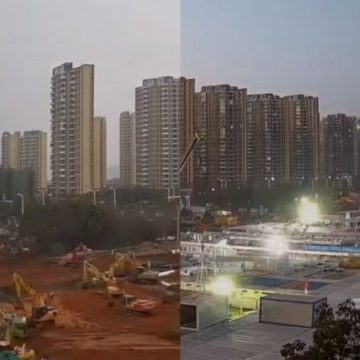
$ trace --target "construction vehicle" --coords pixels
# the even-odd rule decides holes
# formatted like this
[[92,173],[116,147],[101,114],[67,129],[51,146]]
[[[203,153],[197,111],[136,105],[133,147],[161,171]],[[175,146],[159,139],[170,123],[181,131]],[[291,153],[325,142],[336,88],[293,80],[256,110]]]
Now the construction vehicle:
[[20,346],[15,346],[15,352],[19,359],[20,360],[34,360],[36,359],[36,355],[34,350],[31,350],[27,349],[26,345],[24,344]]
[[70,253],[62,257],[59,263],[61,265],[65,266],[82,264],[84,260],[88,258],[92,253],[92,250],[85,245],[81,243]]
[[127,311],[139,314],[146,315],[151,314],[153,310],[157,307],[157,302],[152,299],[137,299],[126,305],[126,309]]
[[168,283],[170,282],[161,281],[161,285],[163,285],[164,289],[164,301],[168,301],[166,302],[173,301],[178,301],[180,298],[180,285],[178,282],[174,282]]
[[22,340],[27,338],[27,329],[26,318],[19,316],[15,314],[11,314],[0,310],[0,337],[1,341],[6,341],[10,342],[14,340]]
[[[113,298],[121,296],[124,294],[124,291],[117,286],[115,280],[106,272],[102,272],[96,267],[92,264],[86,260],[83,263],[83,282],[84,280],[83,287],[84,289],[93,288],[101,289],[103,294],[109,297],[109,298]],[[89,274],[91,274],[93,278],[89,279]]]
[[116,277],[121,276],[125,276],[137,273],[138,272],[143,268],[142,266],[138,266],[135,261],[131,259],[131,255],[129,253],[127,254],[119,255],[115,262],[111,265],[109,269],[106,273],[108,278],[110,279],[114,279]]
[[[54,323],[58,313],[58,309],[50,304],[52,301],[52,295],[48,294],[41,295],[34,290],[19,274],[15,273],[13,275],[13,283],[18,299],[19,303],[17,305],[18,308],[24,310],[27,314],[26,322],[30,326],[35,326],[39,324],[50,323]],[[31,312],[28,316],[23,297],[24,294],[26,294],[30,297],[32,305]]]

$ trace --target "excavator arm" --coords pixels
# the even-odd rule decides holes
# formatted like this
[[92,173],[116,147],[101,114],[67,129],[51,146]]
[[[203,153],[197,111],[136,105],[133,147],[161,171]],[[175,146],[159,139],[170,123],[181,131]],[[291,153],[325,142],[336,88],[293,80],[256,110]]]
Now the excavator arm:
[[106,272],[107,274],[108,279],[111,280],[113,279],[115,275],[115,271],[120,268],[122,272],[127,273],[132,273],[136,272],[137,267],[136,263],[131,260],[131,257],[129,253],[123,255],[116,260],[115,261],[110,267],[108,271]]
[[42,296],[41,296],[27,283],[25,281],[19,274],[15,273],[13,275],[13,282],[16,293],[20,301],[24,298],[25,295],[28,295],[32,300],[34,306],[41,307],[45,306],[45,302]]
[[90,274],[93,276],[98,279],[104,280],[106,277],[99,269],[92,264],[85,260],[83,264],[83,276],[84,280],[87,280],[88,278],[88,274]]
[[52,302],[52,294],[49,298],[48,294],[41,295],[36,292],[19,274],[15,273],[13,275],[13,282],[16,293],[19,299],[21,308],[26,311],[25,304],[24,306],[23,299],[24,295],[30,296],[32,303],[32,307],[31,312],[27,318],[27,322],[30,326],[45,322],[49,322],[53,323],[58,312],[57,308],[49,305],[50,302]]

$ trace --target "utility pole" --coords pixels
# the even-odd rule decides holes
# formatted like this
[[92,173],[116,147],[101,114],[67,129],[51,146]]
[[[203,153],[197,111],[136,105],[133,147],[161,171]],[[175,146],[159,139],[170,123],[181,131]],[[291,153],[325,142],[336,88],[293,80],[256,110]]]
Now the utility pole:
[[88,191],[93,193],[93,204],[95,207],[96,203],[96,193],[100,190],[96,190],[90,189],[92,190]]
[[42,205],[45,206],[45,190],[43,189],[41,190],[40,190],[42,198]]
[[21,201],[21,215],[24,215],[24,198],[23,194],[18,193],[17,196],[20,197]]
[[110,187],[110,190],[114,191],[113,192],[113,204],[115,210],[117,206],[116,193],[116,189],[114,187]]

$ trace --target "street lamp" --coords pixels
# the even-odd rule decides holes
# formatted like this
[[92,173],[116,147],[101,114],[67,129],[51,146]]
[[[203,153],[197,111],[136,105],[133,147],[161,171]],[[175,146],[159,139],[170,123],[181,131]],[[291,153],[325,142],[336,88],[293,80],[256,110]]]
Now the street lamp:
[[114,191],[113,192],[113,203],[115,210],[117,205],[116,200],[116,189],[114,187],[110,187],[110,190]]
[[265,181],[267,181],[269,191],[270,189],[271,191],[271,182],[274,182],[275,180],[275,178],[273,177],[265,177]]
[[21,201],[21,214],[24,215],[24,198],[23,194],[18,193],[17,196],[20,197]]
[[93,190],[92,188],[89,192],[92,192],[93,194],[93,204],[95,207],[96,203],[96,193],[100,191],[97,189]]
[[42,205],[45,206],[45,191],[47,190],[43,189],[40,189],[40,192],[42,196]]
[[331,176],[327,176],[325,180],[326,180],[326,190],[328,190],[328,180],[331,180]]

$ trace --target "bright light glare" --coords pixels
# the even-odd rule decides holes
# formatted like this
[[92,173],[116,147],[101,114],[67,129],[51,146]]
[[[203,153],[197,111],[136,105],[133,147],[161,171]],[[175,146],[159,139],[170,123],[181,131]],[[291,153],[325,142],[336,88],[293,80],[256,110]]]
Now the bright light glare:
[[274,234],[267,238],[265,244],[268,251],[273,254],[279,256],[283,254],[288,250],[287,243],[285,239],[285,238],[278,234]]
[[306,198],[302,198],[299,208],[298,213],[299,218],[302,223],[307,224],[312,224],[318,222],[320,217],[318,206],[317,204],[310,201]]
[[234,285],[230,278],[220,277],[222,278],[217,278],[212,284],[212,290],[215,294],[222,295],[229,295],[233,289],[234,287]]
[[301,199],[300,199],[302,204],[308,204],[309,203],[309,199],[306,197],[301,197]]

